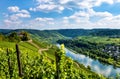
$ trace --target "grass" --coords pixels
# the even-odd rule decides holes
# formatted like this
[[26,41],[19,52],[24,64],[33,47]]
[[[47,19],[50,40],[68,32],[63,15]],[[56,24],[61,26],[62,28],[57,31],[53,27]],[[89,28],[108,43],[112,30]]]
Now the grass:
[[120,38],[115,38],[103,37],[93,36],[95,37],[91,36],[81,36],[77,38],[79,39],[92,42],[99,43],[109,44],[113,44],[114,43],[119,45],[120,41]]
[[[21,50],[29,49],[30,50],[34,51],[38,51],[38,49],[29,43],[27,42],[22,42],[18,43],[18,44]],[[0,47],[3,48],[1,47],[8,48],[14,48],[15,50],[15,47],[16,43],[12,42],[0,41]]]
[[15,48],[15,43],[11,42],[8,42],[0,41],[0,47],[3,48],[3,47],[6,48]]
[[50,49],[46,51],[43,53],[47,54],[47,57],[53,60],[55,60],[55,51],[52,49]]
[[[21,53],[24,54],[30,54],[28,55],[32,56],[38,55],[38,49],[29,43],[27,42],[22,42],[18,43],[20,50]],[[11,48],[15,50],[15,47],[16,43],[12,42],[0,41],[0,48],[4,48],[6,51],[7,48]]]
[[31,44],[27,42],[20,42],[19,45],[21,50],[29,49],[29,50],[37,52],[39,49],[34,46]]
[[48,48],[46,47],[50,45],[48,43],[36,40],[33,40],[33,43],[37,44],[40,48]]

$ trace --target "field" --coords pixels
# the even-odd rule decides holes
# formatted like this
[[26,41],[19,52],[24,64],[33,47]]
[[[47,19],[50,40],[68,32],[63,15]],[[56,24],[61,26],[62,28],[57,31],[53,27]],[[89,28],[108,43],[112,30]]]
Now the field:
[[[56,78],[56,63],[60,63],[61,65],[59,66],[58,64],[58,68],[57,70],[62,71],[58,74],[61,79],[70,79],[68,78],[77,79],[84,79],[82,78],[88,79],[86,78],[93,79],[104,79],[106,78],[101,75],[99,75],[89,70],[91,69],[87,68],[86,68],[82,65],[65,56],[65,54],[63,54],[62,55],[61,50],[59,50],[56,46],[52,46],[52,44],[49,49],[40,53],[39,54],[39,49],[30,43],[28,42],[22,42],[18,43],[20,52],[21,52],[21,57],[22,75],[20,75],[18,71],[17,58],[16,54],[15,43],[13,42],[2,42],[4,41],[0,42],[0,74],[0,78],[3,79],[10,79],[8,78],[16,79],[20,78],[25,79],[38,79],[36,78],[45,79],[54,79]],[[55,56],[55,52],[57,52],[61,60],[57,62],[55,62],[56,58]],[[41,46],[38,42],[34,44]],[[7,49],[7,47],[8,48],[8,52]],[[8,55],[7,52],[9,53]],[[44,45],[46,46],[48,45]],[[46,48],[48,47],[44,47]]]
[[77,39],[81,40],[79,39],[83,40],[95,43],[100,43],[109,44],[113,44],[114,43],[119,45],[120,43],[120,38],[111,38],[104,36],[106,37],[93,36],[82,36],[75,38]]

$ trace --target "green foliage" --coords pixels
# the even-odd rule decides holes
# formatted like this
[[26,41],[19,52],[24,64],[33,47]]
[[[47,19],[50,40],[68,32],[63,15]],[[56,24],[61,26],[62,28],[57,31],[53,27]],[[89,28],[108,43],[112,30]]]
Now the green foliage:
[[0,41],[1,41],[5,40],[5,36],[2,34],[0,34]]
[[46,48],[50,46],[50,44],[46,42],[42,41],[37,41],[39,40],[34,39],[32,42],[36,44],[41,48]]
[[[23,42],[19,43],[21,54],[22,69],[24,74],[21,78],[24,79],[55,79],[56,75],[56,62],[55,64],[54,60],[49,59],[47,55],[45,53],[41,54],[38,53],[35,48],[28,43],[26,42]],[[82,65],[78,65],[80,66],[76,68],[74,65],[75,63],[71,58],[67,58],[65,55],[64,49],[64,45],[61,45],[61,49],[59,49],[56,51],[58,54],[60,58],[60,64],[59,66],[60,70],[60,74],[59,74],[61,79],[88,79],[105,79],[105,77],[102,77],[97,74],[92,72],[86,68]],[[19,79],[18,72],[17,62],[16,51],[14,47],[14,43],[4,42],[4,43],[3,45],[1,42],[0,45],[1,46],[0,49],[0,78],[5,79],[9,79],[10,77],[10,73],[11,73],[12,77],[12,79]],[[9,72],[8,65],[8,56],[11,60],[12,68],[12,72],[11,72]],[[9,48],[9,57],[6,52],[6,48]],[[5,47],[5,45],[4,44],[6,44],[8,45],[8,43],[11,44],[11,47]],[[51,47],[51,50],[56,50],[56,47]],[[47,51],[51,53],[55,51]],[[33,48],[34,48],[34,50],[30,49]]]
[[35,51],[36,53],[39,49],[34,46],[28,42],[20,42],[18,43],[21,49],[21,50],[25,50],[25,47],[28,51],[28,49],[34,52]]
[[120,79],[120,74],[117,73],[116,75],[116,79]]
[[[65,57],[64,53],[64,46],[59,50],[61,51],[55,51],[58,49],[54,46],[51,46],[46,43],[45,44],[42,40],[47,41],[54,43],[56,40],[66,38],[65,36],[67,36],[69,38],[73,37],[86,35],[90,35],[97,36],[97,34],[100,36],[120,37],[119,36],[119,30],[109,30],[108,32],[108,29],[104,30],[97,30],[99,29],[91,30],[74,29],[66,30],[55,30],[51,31],[47,30],[42,31],[36,30],[25,30],[21,29],[23,30],[13,30],[17,33],[13,33],[9,30],[5,32],[6,31],[0,31],[0,32],[4,32],[4,34],[6,34],[10,37],[6,38],[5,36],[0,35],[0,40],[4,40],[4,37],[9,40],[8,41],[14,42],[18,42],[22,39],[23,41],[27,41],[29,38],[29,32],[33,39],[34,38],[43,42],[34,41],[33,42],[37,44],[39,46],[43,48],[47,48],[47,46],[51,47],[42,54],[48,54],[46,55],[42,55],[38,54],[38,48],[34,47],[33,45],[26,42],[21,42],[19,43],[22,55],[21,56],[23,69],[24,77],[23,75],[22,79],[54,79],[56,75],[55,58],[55,52],[59,53],[60,59],[60,71],[63,73],[60,73],[61,77],[61,79],[106,79],[106,78],[91,71],[90,72],[90,67],[85,68],[84,66],[78,63],[73,61],[71,58]],[[103,62],[107,62],[116,65],[120,64],[119,62],[115,63],[113,58],[112,58],[107,55],[100,52],[98,48],[104,47],[104,44],[110,43],[110,44],[114,43],[116,44],[120,43],[119,38],[110,38],[106,37],[102,39],[101,37],[96,37],[92,38],[93,37],[89,36],[89,40],[87,37],[77,37],[80,39],[78,40],[68,40],[71,41],[68,46],[69,48],[73,48],[74,49],[80,53],[82,53],[96,59],[98,59]],[[8,56],[6,54],[6,48],[10,48],[9,51],[10,55],[9,57],[11,58],[13,67],[12,66],[13,71],[12,73],[13,79],[18,79],[18,72],[16,60],[15,45],[15,43],[6,42],[2,41],[3,42],[0,42],[0,79],[5,79],[10,77],[8,67],[7,61]],[[26,31],[25,33],[21,33],[19,37],[19,33],[22,31]],[[97,57],[100,56],[104,58]],[[69,41],[65,41],[66,43]],[[82,47],[82,48],[79,47],[83,46]],[[73,44],[74,46],[71,45]],[[20,40],[19,38],[20,36]]]
[[0,41],[5,41],[14,42],[27,41],[31,38],[30,37],[28,33],[27,32],[23,32],[23,31],[19,33],[17,32],[11,32],[7,35],[4,35],[0,34]]
[[43,41],[44,39],[44,43],[46,40],[46,42],[51,43],[57,43],[55,42],[59,39],[62,39],[66,37],[62,35],[55,31],[50,30],[52,31],[48,30],[41,31],[37,30],[28,30],[28,31],[31,35],[31,37],[40,41]]
[[63,54],[65,54],[65,48],[64,44],[61,44],[61,45],[60,49]]
[[41,30],[43,31],[38,30],[26,29],[19,29],[15,30],[5,29],[0,29],[0,33],[7,34],[14,31],[17,32],[25,31],[31,34],[32,36],[32,37],[36,38],[41,39],[52,41],[54,40],[52,39],[57,40],[63,38],[70,37],[75,38],[73,37],[84,36],[106,36],[114,38],[115,37],[119,38],[120,36],[120,30],[118,29],[90,29],[92,30],[86,29],[68,29],[54,30]]
[[10,42],[19,42],[20,41],[20,37],[18,36],[17,32],[13,32],[11,33],[7,36],[7,37]]
[[91,67],[89,66],[86,67],[90,70],[91,70]]
[[22,41],[28,41],[30,38],[29,34],[28,33],[28,32],[23,31],[19,33],[19,37],[20,37]]
[[0,34],[0,41],[5,41],[14,42],[27,41],[31,38],[30,37],[28,33],[24,31],[19,32],[19,33],[14,31],[12,32],[11,32],[6,35]]
[[0,41],[0,47],[3,48],[3,47],[6,48],[15,48],[15,44],[16,43],[12,42]]
[[[74,38],[74,39],[58,40],[58,43],[62,44],[64,43],[66,47],[70,48],[70,49],[74,50],[79,53],[83,54],[90,57],[94,59],[98,59],[100,62],[108,64],[111,64],[115,66],[120,67],[120,60],[119,62],[120,57],[118,57],[114,56],[115,51],[113,51],[113,49],[111,49],[109,48],[114,47],[114,49],[114,50],[118,51],[119,52],[115,47],[120,47],[119,42],[120,44],[120,39],[118,38],[101,37],[98,37],[94,36],[96,37],[88,36],[82,36],[80,37]],[[111,53],[108,53],[109,50],[114,52]],[[117,55],[119,55],[118,53]],[[112,54],[114,55],[111,55]]]

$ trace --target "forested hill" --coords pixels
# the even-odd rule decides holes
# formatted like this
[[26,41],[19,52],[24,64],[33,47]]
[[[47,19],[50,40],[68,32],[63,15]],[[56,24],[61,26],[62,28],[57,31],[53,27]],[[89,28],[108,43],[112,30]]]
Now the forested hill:
[[66,38],[66,37],[56,31],[50,30],[40,30],[26,29],[21,29],[11,30],[5,29],[7,30],[0,29],[0,33],[7,35],[8,35],[13,32],[19,32],[23,31],[28,32],[33,39],[42,40],[43,42],[43,40],[48,42],[52,42],[52,43],[59,39],[63,39]]
[[63,35],[68,37],[72,37],[83,36],[109,36],[112,37],[110,36],[115,37],[120,37],[120,29],[90,29],[92,30],[86,29],[61,29],[63,30],[58,30],[56,31]]
[[16,31],[17,32],[22,31],[26,31],[30,33],[31,34],[39,36],[42,38],[47,38],[51,39],[51,37],[58,38],[70,37],[85,36],[91,36],[89,35],[94,36],[105,36],[116,37],[120,37],[120,29],[90,29],[92,30],[88,29],[68,29],[54,30],[39,30],[25,29],[20,29],[14,30],[6,29],[2,30],[4,29],[0,29],[0,33],[8,34],[9,33],[12,31]]

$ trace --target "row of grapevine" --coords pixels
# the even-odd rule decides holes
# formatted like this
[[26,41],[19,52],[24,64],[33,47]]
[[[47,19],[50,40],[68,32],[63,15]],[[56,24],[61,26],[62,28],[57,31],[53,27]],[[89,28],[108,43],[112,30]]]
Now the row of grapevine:
[[[31,53],[31,51],[23,50],[21,50],[20,60],[21,66],[22,69],[19,69],[16,53],[16,49],[10,48],[6,49],[4,48],[0,48],[0,79],[20,79],[18,78],[27,79],[106,79],[103,76],[96,74],[92,72],[89,73],[88,71],[81,68],[75,68],[74,65],[73,60],[70,58],[68,58],[65,56],[64,45],[61,45],[61,49],[57,50],[55,55],[56,57],[56,61],[52,61],[48,58],[47,58],[46,54],[40,54],[36,52],[38,54],[33,55],[29,54]],[[21,74],[21,75],[18,74],[22,73]]]

